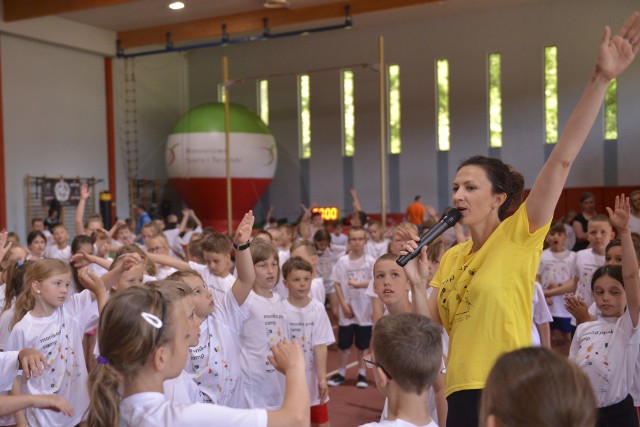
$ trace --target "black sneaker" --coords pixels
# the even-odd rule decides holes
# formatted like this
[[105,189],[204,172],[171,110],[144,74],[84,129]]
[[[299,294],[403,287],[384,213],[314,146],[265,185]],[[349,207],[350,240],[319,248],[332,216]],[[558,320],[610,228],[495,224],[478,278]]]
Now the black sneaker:
[[337,373],[330,377],[330,378],[327,382],[328,385],[333,387],[341,385],[345,383],[345,377],[344,377],[338,373]]
[[367,388],[368,386],[368,382],[366,376],[360,375],[358,375],[356,385],[357,388]]

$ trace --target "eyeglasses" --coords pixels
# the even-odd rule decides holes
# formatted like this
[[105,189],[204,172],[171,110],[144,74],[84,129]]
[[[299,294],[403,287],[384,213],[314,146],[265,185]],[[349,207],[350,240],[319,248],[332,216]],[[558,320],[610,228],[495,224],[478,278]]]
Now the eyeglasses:
[[390,381],[392,377],[384,367],[378,363],[372,360],[374,354],[370,354],[363,357],[364,362],[371,368],[373,367],[377,367],[381,369]]

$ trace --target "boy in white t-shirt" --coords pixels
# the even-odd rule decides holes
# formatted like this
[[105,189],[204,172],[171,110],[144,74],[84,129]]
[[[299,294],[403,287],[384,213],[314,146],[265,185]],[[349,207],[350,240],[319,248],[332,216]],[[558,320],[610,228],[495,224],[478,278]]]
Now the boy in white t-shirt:
[[567,237],[564,225],[561,221],[551,226],[547,238],[549,248],[543,251],[540,261],[540,265],[537,273],[536,280],[543,288],[553,320],[551,327],[551,342],[562,350],[563,354],[568,354],[568,348],[571,341],[571,315],[564,305],[564,294],[551,296],[550,291],[563,285],[572,287],[574,283],[574,269],[576,253],[566,249],[565,244]]
[[361,388],[368,387],[364,362],[362,358],[369,348],[372,328],[372,309],[370,297],[366,295],[366,289],[372,277],[375,260],[364,253],[364,248],[367,240],[365,228],[356,225],[349,230],[349,253],[340,258],[333,269],[332,278],[338,301],[338,314],[339,326],[338,347],[341,353],[341,365],[338,373],[332,376],[328,382],[329,386],[336,386],[345,383],[346,367],[350,353],[350,349],[354,341],[358,352],[359,369],[356,387]]
[[376,385],[389,401],[387,419],[378,423],[369,423],[362,427],[385,426],[407,427],[412,426],[436,427],[424,403],[428,392],[442,368],[442,353],[441,328],[426,317],[411,312],[393,315],[383,316],[376,324],[372,339],[373,353],[366,357],[367,364],[373,369]]
[[311,409],[311,425],[317,427],[328,426],[329,420],[327,408],[328,394],[328,389],[326,377],[327,346],[335,342],[333,331],[327,314],[324,305],[310,296],[313,268],[309,262],[298,256],[293,256],[284,263],[282,270],[285,285],[289,292],[287,299],[284,303],[285,309],[285,316],[289,335],[291,340],[297,339],[301,344],[305,360],[307,383],[309,390]]
[[47,246],[44,252],[44,257],[47,258],[57,259],[68,263],[71,257],[71,248],[68,243],[69,234],[66,228],[63,224],[56,224],[52,229],[54,244]]
[[[292,244],[290,254],[291,258],[297,256],[308,262],[312,268],[312,278],[310,292],[310,297],[311,297],[319,302],[324,306],[326,296],[323,278],[317,276],[316,269],[318,258],[315,247],[312,242],[305,240],[297,240]],[[289,293],[287,288],[284,283],[284,274],[281,281],[276,287],[276,292],[277,292],[286,299]]]

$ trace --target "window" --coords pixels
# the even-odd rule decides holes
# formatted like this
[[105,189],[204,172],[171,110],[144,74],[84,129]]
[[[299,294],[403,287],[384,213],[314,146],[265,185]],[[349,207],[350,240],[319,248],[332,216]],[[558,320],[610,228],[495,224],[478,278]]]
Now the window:
[[303,159],[309,159],[311,156],[311,135],[310,112],[310,80],[309,75],[300,75],[298,80],[299,104],[299,130],[300,152],[300,157]]
[[491,53],[488,57],[488,98],[489,106],[488,110],[489,114],[489,145],[493,148],[498,148],[502,147],[502,117],[501,94],[501,57],[499,53]]
[[258,107],[259,115],[261,119],[265,124],[269,125],[269,110],[268,87],[268,80],[258,80]]
[[437,104],[436,108],[437,142],[439,151],[448,151],[450,148],[450,130],[449,107],[449,67],[448,60],[444,59],[440,59],[436,61],[436,100]]
[[555,144],[558,140],[558,71],[557,50],[556,46],[545,47],[544,54],[544,88],[545,100],[544,104],[545,110],[545,140],[547,144]]
[[343,156],[353,156],[355,153],[355,125],[354,102],[354,80],[353,71],[349,70],[344,70],[342,73],[342,115],[343,137]]
[[618,140],[617,105],[617,79],[613,79],[610,83],[605,95],[604,115],[605,123],[604,130],[605,128],[605,140]]
[[390,154],[400,154],[401,150],[400,125],[401,116],[400,115],[400,70],[399,65],[390,65],[388,68],[387,79],[388,77],[388,112],[388,120],[389,150]]
[[226,93],[225,92],[225,88],[224,83],[220,83],[217,88],[218,98],[218,102],[220,103],[224,103],[225,101],[225,97]]

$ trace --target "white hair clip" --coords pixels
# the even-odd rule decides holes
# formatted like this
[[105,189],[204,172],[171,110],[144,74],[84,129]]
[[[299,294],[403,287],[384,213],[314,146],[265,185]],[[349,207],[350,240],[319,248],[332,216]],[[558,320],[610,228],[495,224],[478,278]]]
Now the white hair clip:
[[153,314],[146,312],[142,312],[141,315],[144,320],[152,326],[157,329],[159,329],[163,327],[163,322],[158,317]]

